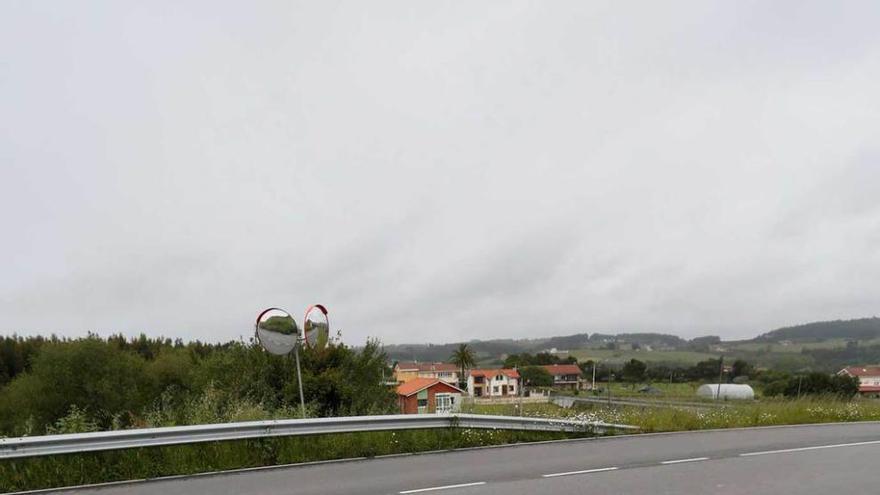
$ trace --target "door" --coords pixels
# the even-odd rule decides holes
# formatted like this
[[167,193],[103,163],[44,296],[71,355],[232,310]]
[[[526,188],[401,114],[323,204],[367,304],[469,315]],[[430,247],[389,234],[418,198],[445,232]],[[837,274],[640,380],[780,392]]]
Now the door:
[[501,390],[502,397],[503,396],[507,396],[508,394],[508,385],[502,385]]
[[443,393],[445,394],[435,394],[435,412],[440,413],[445,413],[452,412],[453,406],[453,399],[451,395]]

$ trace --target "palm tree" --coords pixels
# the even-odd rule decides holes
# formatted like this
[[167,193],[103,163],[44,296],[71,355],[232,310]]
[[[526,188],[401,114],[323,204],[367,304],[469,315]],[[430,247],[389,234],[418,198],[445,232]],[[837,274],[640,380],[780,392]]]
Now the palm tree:
[[461,343],[453,353],[450,358],[450,362],[459,366],[461,372],[460,375],[459,384],[462,388],[466,387],[467,381],[465,377],[465,370],[476,365],[476,360],[473,351],[469,348],[467,344]]

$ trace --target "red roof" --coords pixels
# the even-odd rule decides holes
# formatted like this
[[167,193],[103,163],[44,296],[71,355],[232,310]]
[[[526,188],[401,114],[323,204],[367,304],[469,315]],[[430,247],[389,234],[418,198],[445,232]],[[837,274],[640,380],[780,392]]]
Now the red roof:
[[543,365],[542,367],[546,370],[552,375],[574,375],[581,376],[581,370],[578,365],[572,364],[554,364],[552,365]]
[[397,386],[397,395],[409,396],[435,385],[440,384],[445,387],[449,387],[458,391],[464,393],[461,389],[439,379],[435,378],[416,378]]
[[480,376],[484,376],[493,377],[497,375],[506,375],[507,377],[516,379],[520,377],[519,373],[514,369],[474,369],[476,370],[471,370],[470,375],[475,377]]
[[850,375],[859,377],[864,376],[880,376],[880,366],[853,366],[842,369],[840,373],[845,372]]
[[398,362],[397,365],[398,369],[410,371],[412,370],[423,371],[441,371],[446,372],[459,370],[459,367],[454,364],[438,362],[434,363],[430,362],[425,363],[413,362]]

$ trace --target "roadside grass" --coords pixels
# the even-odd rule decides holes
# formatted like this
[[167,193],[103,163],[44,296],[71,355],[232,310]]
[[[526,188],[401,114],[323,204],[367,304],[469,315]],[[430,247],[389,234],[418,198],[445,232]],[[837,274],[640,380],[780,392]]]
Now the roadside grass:
[[[451,449],[592,436],[586,433],[535,432],[451,428],[443,429],[374,432],[271,438],[51,456],[0,461],[0,492],[19,491],[135,479],[143,479],[254,467]],[[724,407],[705,410],[683,407],[639,407],[586,404],[566,409],[551,403],[525,403],[521,414],[532,417],[566,418],[640,426],[642,433],[779,425],[880,420],[880,401],[861,399],[844,401],[830,397],[814,397],[795,400],[769,399],[747,402],[726,402]],[[461,412],[500,415],[520,415],[517,404],[470,405]]]
[[[536,417],[575,418],[585,421],[597,421],[638,426],[641,433],[664,432],[744,427],[840,422],[871,421],[880,421],[880,401],[864,399],[845,401],[830,397],[810,397],[798,399],[765,399],[747,402],[726,402],[724,407],[708,409],[699,409],[684,407],[642,407],[583,404],[567,409],[551,404],[524,404],[523,415]],[[478,406],[474,412],[489,414],[520,414],[515,405]]]
[[832,398],[803,398],[798,400],[765,400],[743,404],[730,403],[727,407],[704,410],[680,408],[624,408],[617,411],[606,411],[602,413],[612,420],[640,426],[645,433],[725,428],[841,422],[880,420],[880,403],[868,401],[842,401]]
[[445,429],[415,430],[269,438],[237,441],[211,442],[207,443],[40,457],[0,461],[0,492],[20,491],[126,480],[143,479],[254,467],[395,454],[550,440],[587,437],[592,435],[584,433],[542,432],[450,428]]

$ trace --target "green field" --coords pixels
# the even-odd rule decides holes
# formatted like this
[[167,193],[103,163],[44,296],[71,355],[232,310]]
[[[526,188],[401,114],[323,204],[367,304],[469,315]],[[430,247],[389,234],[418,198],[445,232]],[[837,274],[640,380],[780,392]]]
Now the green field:
[[707,359],[718,359],[718,354],[689,351],[663,351],[588,349],[578,349],[570,352],[570,355],[574,356],[580,361],[592,360],[610,364],[622,364],[632,359],[636,359],[649,363],[677,363],[690,366]]

